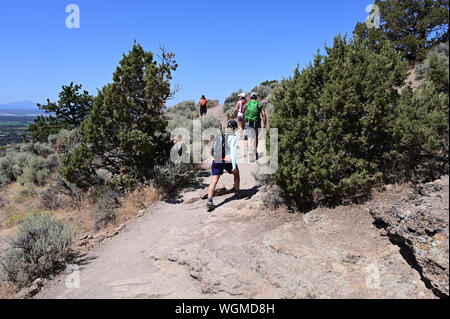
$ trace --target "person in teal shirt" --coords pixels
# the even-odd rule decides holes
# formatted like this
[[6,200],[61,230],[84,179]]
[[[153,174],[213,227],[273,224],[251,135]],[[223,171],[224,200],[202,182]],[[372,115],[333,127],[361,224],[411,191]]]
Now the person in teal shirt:
[[237,138],[235,133],[238,128],[237,122],[233,120],[229,120],[227,127],[227,132],[216,138],[213,143],[212,156],[213,154],[213,160],[211,168],[212,178],[208,193],[208,201],[206,205],[207,212],[212,212],[215,208],[213,201],[214,193],[218,182],[224,171],[234,175],[235,193],[235,198],[240,198],[240,173],[237,164]]

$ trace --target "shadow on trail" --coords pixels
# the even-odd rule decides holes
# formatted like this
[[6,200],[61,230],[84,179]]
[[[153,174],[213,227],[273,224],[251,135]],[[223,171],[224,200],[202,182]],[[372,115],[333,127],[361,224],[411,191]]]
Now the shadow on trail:
[[225,199],[222,203],[215,205],[215,209],[219,208],[219,207],[223,206],[232,201],[245,201],[249,200],[255,195],[258,193],[259,189],[257,186],[254,186],[253,188],[245,190],[241,190],[241,198],[239,199],[238,200],[234,194],[232,197]]
[[184,201],[180,195],[175,196],[177,197],[164,198],[163,202],[170,204],[180,204],[184,202]]
[[69,257],[69,263],[72,264],[79,266],[79,270],[82,270],[86,267],[82,267],[88,265],[94,260],[98,258],[97,256],[88,256],[87,253],[76,252],[72,252],[74,253]]

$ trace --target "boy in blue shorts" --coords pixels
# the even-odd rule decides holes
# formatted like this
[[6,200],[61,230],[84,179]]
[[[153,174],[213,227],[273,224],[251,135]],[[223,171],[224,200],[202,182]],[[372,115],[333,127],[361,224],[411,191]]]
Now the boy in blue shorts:
[[237,140],[235,132],[238,128],[237,122],[233,120],[228,122],[226,134],[223,134],[214,140],[213,145],[212,153],[214,160],[213,160],[211,169],[212,173],[212,181],[209,187],[208,200],[206,207],[207,211],[210,212],[214,210],[213,197],[218,181],[225,171],[230,174],[234,174],[235,194],[235,198],[240,198],[240,179],[239,170],[236,162],[237,150]]

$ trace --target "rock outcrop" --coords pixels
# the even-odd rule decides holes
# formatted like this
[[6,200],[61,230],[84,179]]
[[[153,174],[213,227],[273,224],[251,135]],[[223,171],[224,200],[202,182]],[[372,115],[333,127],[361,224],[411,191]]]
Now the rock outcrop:
[[382,230],[383,235],[388,235],[392,242],[401,247],[405,258],[421,275],[424,282],[437,295],[444,298],[449,296],[449,230],[448,226],[449,220],[449,194],[448,175],[434,182],[415,186],[413,190],[404,197],[393,201],[390,206],[373,208],[369,211],[375,219],[375,225]]

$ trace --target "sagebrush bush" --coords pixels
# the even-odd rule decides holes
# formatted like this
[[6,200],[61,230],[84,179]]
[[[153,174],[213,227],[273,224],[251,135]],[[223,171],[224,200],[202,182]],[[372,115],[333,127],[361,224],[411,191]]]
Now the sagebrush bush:
[[46,160],[42,157],[37,156],[33,156],[28,158],[26,165],[23,169],[22,173],[18,179],[17,179],[21,185],[28,184],[43,185],[47,179],[50,175],[50,170],[46,168],[41,168],[45,161]]
[[56,146],[60,140],[67,140],[71,136],[73,131],[67,130],[68,129],[63,129],[56,134],[49,135],[48,139],[48,143],[54,147],[56,147]]
[[391,170],[393,175],[405,176],[410,180],[417,182],[431,181],[438,178],[443,174],[448,174],[449,146],[449,67],[448,42],[443,51],[439,49],[430,52],[425,61],[423,84],[415,92],[409,87],[403,89],[399,105],[396,110],[393,135],[397,142],[397,150],[401,155],[401,161],[394,162]]
[[195,164],[183,164],[185,163],[175,164],[171,162],[163,166],[158,166],[154,168],[152,175],[152,181],[155,187],[160,190],[164,193],[168,195],[172,195],[181,189],[195,182],[199,174],[199,170]]
[[18,175],[18,167],[17,167],[15,162],[14,157],[11,153],[8,153],[5,157],[1,158],[0,159],[0,186],[2,187],[14,180],[15,180],[17,175]]
[[276,81],[269,81],[271,82],[266,81],[264,84],[264,82],[257,86],[252,89],[250,93],[256,93],[259,100],[263,100],[267,99],[274,90],[278,87],[279,87],[280,83]]
[[48,156],[42,164],[42,168],[47,169],[52,172],[56,170],[59,167],[60,163],[60,156],[57,154],[53,154],[49,156]]
[[35,143],[31,143],[23,144],[20,149],[21,154],[22,153],[31,153],[39,156],[46,157],[49,155],[54,153],[54,149],[49,145],[50,144],[37,142]]
[[72,206],[76,205],[80,202],[82,192],[77,186],[63,179],[60,175],[56,175],[48,186],[39,192],[40,198],[40,203],[43,208],[48,209],[57,209],[61,207],[62,203],[60,199],[60,195],[64,195],[70,198]]
[[30,184],[26,184],[16,188],[18,189],[14,192],[13,199],[14,201],[18,203],[22,203],[32,197],[36,194],[36,189],[34,185]]
[[73,149],[79,145],[81,141],[81,136],[77,127],[74,129],[69,131],[69,130],[64,129],[57,133],[49,136],[48,139],[49,144],[55,149],[56,153],[61,154],[67,154],[73,151]]
[[37,278],[42,277],[47,277],[54,272],[62,269],[70,256],[71,244],[75,238],[76,232],[73,226],[67,224],[48,213],[45,212],[41,213],[28,213],[20,225],[16,238],[12,239],[11,246],[2,255],[1,267],[7,279],[20,287],[24,287]]

